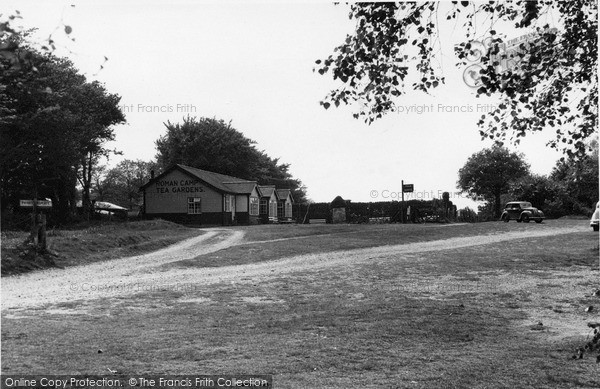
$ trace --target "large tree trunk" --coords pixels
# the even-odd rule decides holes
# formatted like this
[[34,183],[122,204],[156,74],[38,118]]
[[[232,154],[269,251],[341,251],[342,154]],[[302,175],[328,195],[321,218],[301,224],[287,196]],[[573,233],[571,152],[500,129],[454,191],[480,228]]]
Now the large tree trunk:
[[62,179],[57,182],[54,192],[53,201],[54,214],[55,220],[57,224],[62,225],[68,222],[69,218],[69,211],[70,213],[68,194],[68,183],[65,176],[60,178]]
[[501,193],[497,192],[495,195],[494,200],[494,215],[496,219],[500,218],[501,214]]
[[92,179],[93,157],[92,153],[89,151],[82,162],[82,176],[81,180],[82,188],[82,200],[83,214],[84,220],[89,221],[93,212],[92,207],[90,195],[90,190]]
[[76,169],[72,169],[70,173],[68,190],[69,190],[68,196],[70,209],[70,214],[74,216],[77,215],[77,178],[77,174]]
[[71,168],[68,172],[63,172],[56,195],[58,200],[57,203],[57,221],[61,224],[68,223],[73,220],[73,216],[76,214],[76,189],[77,179]]

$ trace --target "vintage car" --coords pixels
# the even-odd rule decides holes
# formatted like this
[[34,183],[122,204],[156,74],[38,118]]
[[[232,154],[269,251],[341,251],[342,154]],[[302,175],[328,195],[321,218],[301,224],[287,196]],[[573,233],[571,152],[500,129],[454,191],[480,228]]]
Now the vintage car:
[[527,223],[533,220],[537,223],[541,223],[545,217],[542,211],[534,207],[532,207],[531,203],[522,201],[515,201],[507,203],[501,216],[501,221],[507,222],[511,220],[515,220],[518,222],[523,222]]
[[594,212],[590,221],[590,225],[593,229],[595,231],[599,231],[599,227],[600,209],[600,200],[596,205],[596,207],[595,212]]

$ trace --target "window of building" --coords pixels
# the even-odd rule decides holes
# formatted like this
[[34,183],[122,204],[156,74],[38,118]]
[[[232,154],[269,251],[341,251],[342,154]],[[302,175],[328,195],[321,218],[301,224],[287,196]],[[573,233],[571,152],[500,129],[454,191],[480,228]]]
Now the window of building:
[[284,217],[284,209],[285,203],[284,201],[280,201],[278,204],[277,211],[277,216],[280,217]]
[[293,217],[292,216],[292,204],[288,202],[287,204],[286,202],[286,209],[285,216],[289,218]]
[[266,199],[261,199],[260,202],[260,214],[264,215],[268,213],[268,200]]
[[258,215],[259,213],[259,199],[256,197],[250,197],[250,215]]
[[277,217],[277,202],[275,201],[271,201],[270,204],[269,217]]
[[231,196],[229,195],[225,195],[224,198],[224,208],[225,212],[231,212]]
[[195,198],[191,197],[189,198],[188,199],[188,214],[200,214],[201,212],[201,198]]

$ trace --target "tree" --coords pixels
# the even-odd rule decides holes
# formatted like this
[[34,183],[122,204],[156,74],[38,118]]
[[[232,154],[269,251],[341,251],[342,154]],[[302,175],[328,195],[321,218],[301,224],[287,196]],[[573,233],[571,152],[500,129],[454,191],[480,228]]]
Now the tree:
[[[72,27],[66,24],[61,21],[62,29],[57,27],[48,37],[40,41],[36,45],[37,49],[32,48],[31,38],[32,34],[35,29],[25,30],[13,27],[12,23],[18,19],[23,19],[19,11],[15,10],[14,12],[6,14],[0,14],[0,58],[2,70],[0,73],[0,92],[5,82],[5,77],[24,77],[37,71],[37,70],[32,60],[41,53],[45,55],[51,55],[56,49],[54,34],[58,31],[72,41],[76,40],[69,35],[72,33]],[[10,110],[7,106],[8,101],[4,95],[0,93],[0,117],[10,114]]]
[[222,120],[203,118],[196,118],[186,117],[181,124],[164,123],[168,132],[156,141],[157,151],[157,162],[160,167],[165,169],[174,164],[183,164],[206,170],[250,180],[254,180],[263,185],[274,185],[282,189],[291,189],[293,197],[298,202],[305,201],[305,189],[300,180],[294,179],[289,172],[289,164],[281,164],[277,158],[271,158],[263,151],[256,149],[255,142],[247,138],[240,132]]
[[[543,210],[547,216],[563,216],[561,215],[556,215],[557,211],[551,204],[555,202],[559,195],[560,189],[556,182],[543,175],[529,174],[512,183],[509,192],[511,198],[516,201],[528,201],[535,207]],[[552,211],[548,212],[549,207]]]
[[[526,134],[550,128],[556,129],[556,137],[549,142],[550,147],[561,149],[570,155],[584,155],[587,140],[597,128],[597,24],[597,2],[592,0],[575,1],[543,1],[487,2],[454,1],[450,4],[435,2],[359,3],[350,5],[349,17],[356,21],[355,33],[347,36],[344,43],[334,49],[334,54],[316,61],[316,70],[321,74],[330,74],[343,85],[329,93],[321,103],[326,109],[332,105],[358,103],[359,108],[354,117],[363,117],[368,124],[396,109],[395,100],[406,93],[407,85],[412,84],[412,89],[428,93],[445,82],[441,64],[441,43],[439,27],[445,21],[454,25],[461,20],[466,40],[455,48],[459,64],[465,65],[470,59],[477,58],[480,62],[473,75],[479,83],[476,95],[498,95],[501,101],[497,109],[484,115],[478,123],[481,136],[501,142],[507,138],[516,143]],[[513,23],[517,31],[531,34],[531,39],[520,44],[513,50],[505,50],[507,38],[495,29],[501,20]],[[546,21],[556,19],[558,30],[550,27]]]
[[593,210],[598,199],[599,187],[598,179],[599,175],[598,142],[595,140],[590,143],[592,151],[589,155],[579,158],[570,157],[565,160],[558,160],[550,175],[549,179],[553,181],[558,188],[558,196],[565,214],[588,214]]
[[105,147],[105,143],[114,139],[115,135],[112,126],[124,122],[125,118],[119,107],[120,97],[115,94],[109,94],[101,84],[96,81],[80,85],[70,96],[77,101],[73,106],[80,120],[77,133],[78,137],[80,162],[76,169],[79,181],[82,187],[82,202],[84,214],[88,215],[91,211],[91,202],[90,193],[94,169],[98,164],[98,159],[103,156],[107,156],[113,151]]
[[99,164],[93,171],[92,177],[91,192],[91,196],[98,201],[109,201],[106,197],[107,190],[105,182],[105,178],[107,173],[107,166]]
[[[51,197],[59,218],[65,220],[75,208],[75,190],[78,180],[82,186],[84,207],[89,209],[89,192],[92,174],[97,158],[110,152],[105,147],[105,142],[114,139],[113,125],[125,121],[118,105],[120,97],[107,92],[104,86],[96,82],[89,83],[74,67],[70,61],[30,50],[32,54],[30,61],[33,71],[10,71],[2,74],[1,82],[3,86],[0,91],[8,114],[1,117],[0,134],[3,140],[0,146],[0,184],[2,188],[3,209],[7,202],[18,202],[19,197]],[[7,70],[12,66],[10,61],[0,58],[0,66]]]
[[530,174],[525,176],[511,184],[509,192],[511,199],[531,202],[534,207],[541,208],[548,217],[560,217],[566,215],[590,215],[593,211],[598,198],[599,185],[598,180],[598,142],[594,140],[589,144],[593,152],[582,158],[570,158],[558,161],[549,176]]
[[522,154],[511,152],[506,148],[498,146],[492,147],[473,154],[459,171],[459,179],[456,186],[474,199],[481,195],[485,200],[494,204],[494,215],[496,218],[500,217],[501,205],[501,195],[507,193],[510,188],[510,184],[525,176],[529,173],[529,166],[524,160]]
[[101,200],[110,202],[133,209],[142,204],[142,195],[139,189],[142,186],[150,179],[150,171],[156,168],[156,163],[139,160],[130,160],[126,159],[107,172],[102,180],[95,187],[97,193],[101,196]]

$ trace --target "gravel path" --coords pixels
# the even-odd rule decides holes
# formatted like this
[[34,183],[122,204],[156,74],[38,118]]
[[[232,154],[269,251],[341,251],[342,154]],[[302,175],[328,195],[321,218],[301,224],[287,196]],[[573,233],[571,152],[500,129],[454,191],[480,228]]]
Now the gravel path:
[[192,286],[204,286],[223,282],[246,283],[255,283],[265,278],[309,270],[316,271],[332,267],[364,263],[373,259],[395,261],[402,255],[468,247],[519,239],[548,236],[587,231],[584,226],[520,231],[471,237],[460,237],[433,241],[295,256],[273,261],[215,268],[197,268],[158,270],[157,267],[166,263],[188,259],[244,243],[243,232],[229,229],[210,229],[204,234],[149,254],[61,270],[53,269],[16,276],[2,278],[2,312],[76,300],[89,300],[164,290],[190,290]]
[[[94,298],[103,298],[112,295],[119,295],[135,293],[135,284],[140,281],[140,275],[164,264],[192,258],[224,249],[242,242],[244,232],[227,229],[204,229],[205,233],[151,253],[130,257],[64,269],[50,269],[8,277],[1,278],[2,310],[14,308],[37,306],[46,304],[72,300]],[[156,282],[162,282],[158,276]]]

